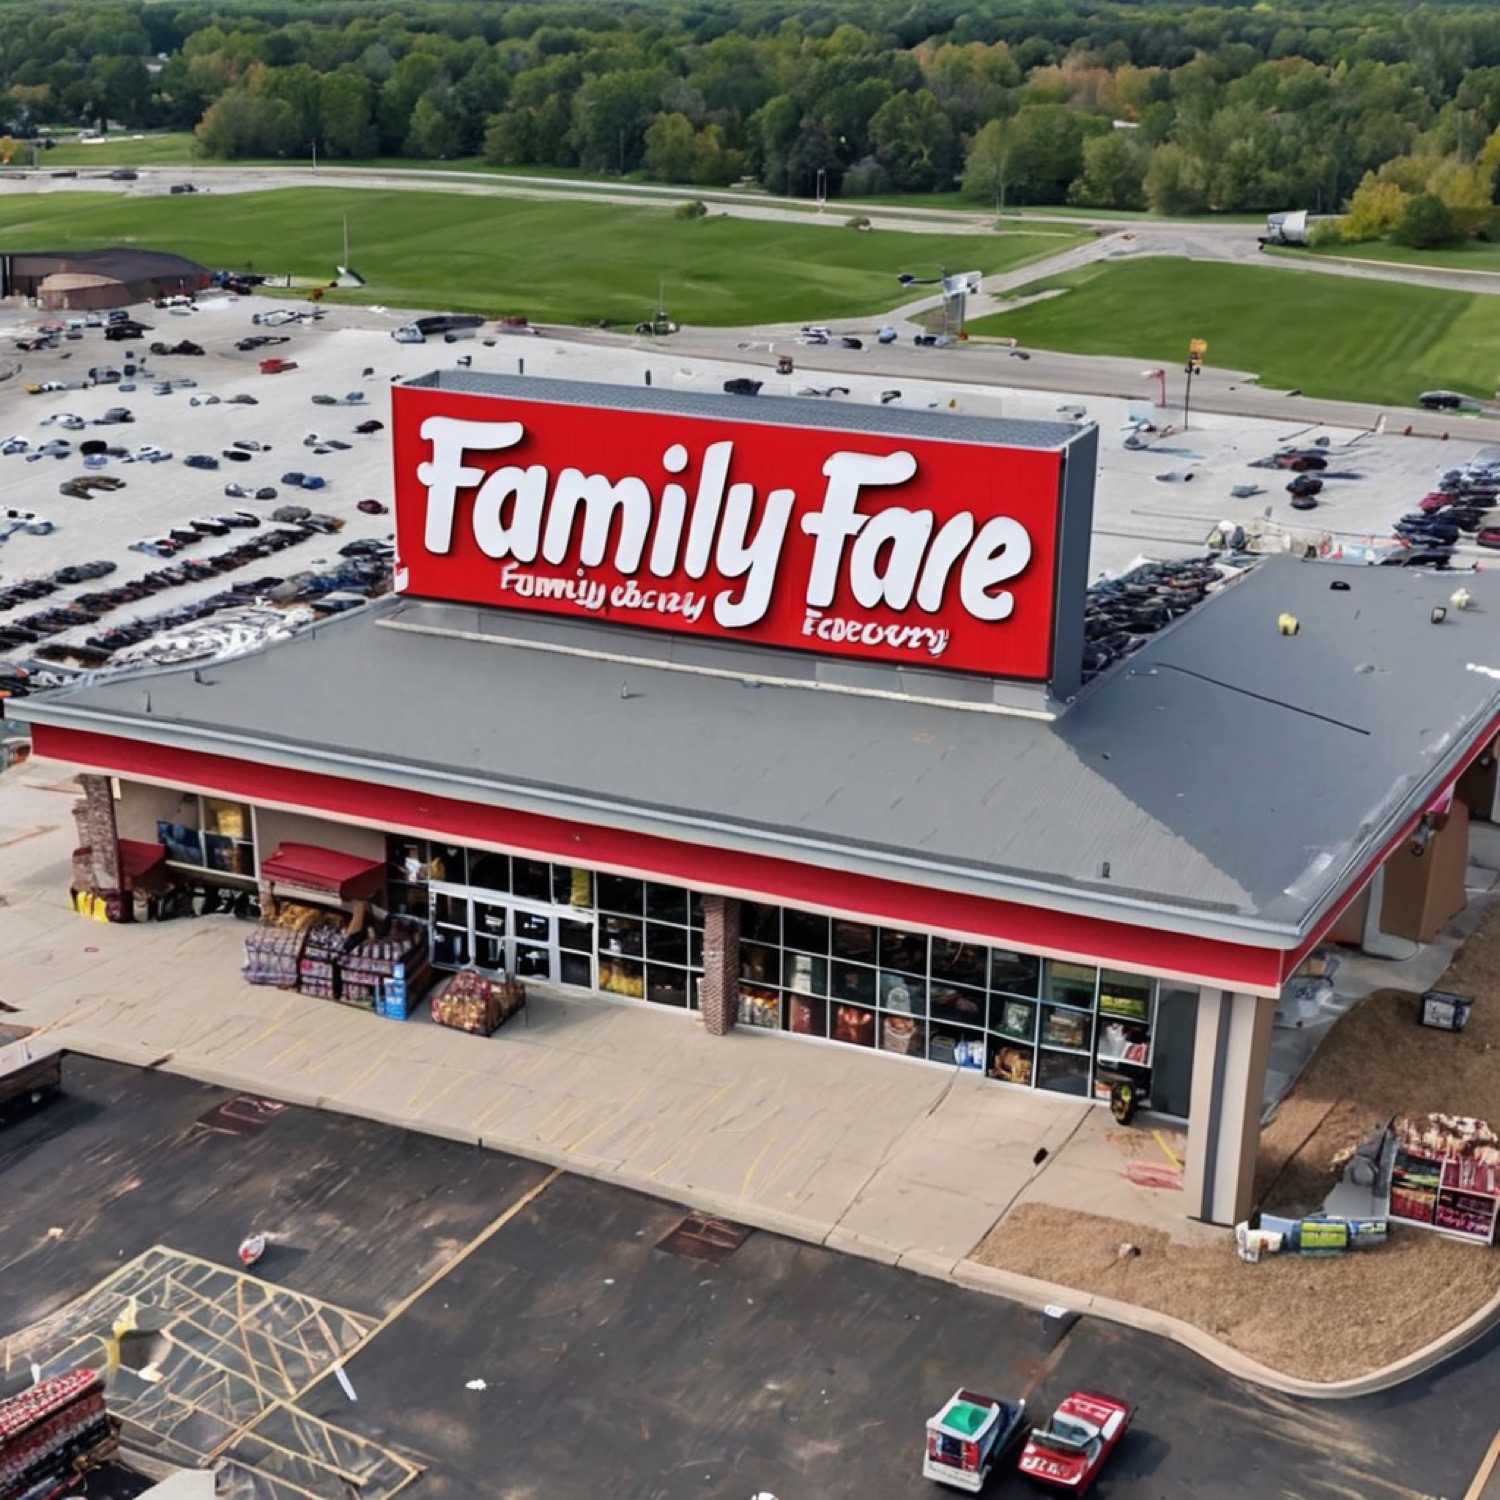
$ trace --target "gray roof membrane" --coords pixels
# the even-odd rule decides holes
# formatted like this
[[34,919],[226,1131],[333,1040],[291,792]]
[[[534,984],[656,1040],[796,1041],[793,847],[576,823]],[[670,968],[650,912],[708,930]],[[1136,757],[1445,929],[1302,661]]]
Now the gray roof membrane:
[[[221,752],[398,782],[437,772],[463,780],[462,794],[500,805],[542,794],[554,811],[918,881],[1039,902],[1054,898],[1122,920],[1164,921],[1163,905],[1224,936],[1296,932],[1368,859],[1500,712],[1500,575],[1423,574],[1270,558],[1101,677],[1054,723],[983,709],[786,685],[585,654],[527,621],[531,643],[453,633],[477,613],[396,598],[240,659],[75,685],[12,705],[17,716],[180,744],[202,729],[229,737]],[[620,629],[615,650],[628,657],[639,633]],[[1474,607],[1458,611],[1448,598],[1462,584]],[[1277,632],[1282,612],[1299,619],[1297,635]],[[1429,621],[1435,604],[1448,606],[1444,624]]]
[[819,405],[803,399],[773,395],[751,397],[529,376],[510,376],[463,369],[444,369],[404,382],[408,386],[578,407],[584,406],[635,411],[658,411],[677,415],[947,441],[1050,450],[1062,449],[1078,439],[1092,424],[1015,420],[949,412],[885,406],[842,404]]

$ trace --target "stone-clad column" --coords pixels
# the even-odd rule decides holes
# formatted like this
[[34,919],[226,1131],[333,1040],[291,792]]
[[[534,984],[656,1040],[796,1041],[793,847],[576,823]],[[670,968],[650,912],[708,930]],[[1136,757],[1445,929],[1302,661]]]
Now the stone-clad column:
[[706,1029],[713,1035],[724,1035],[736,1024],[739,999],[739,961],[740,907],[737,899],[709,894],[703,897],[704,919],[704,972],[700,990],[701,1011]]
[[89,849],[95,891],[113,891],[121,889],[122,877],[114,803],[109,778],[101,775],[83,774],[78,778],[84,794],[79,825],[87,833],[84,841]]

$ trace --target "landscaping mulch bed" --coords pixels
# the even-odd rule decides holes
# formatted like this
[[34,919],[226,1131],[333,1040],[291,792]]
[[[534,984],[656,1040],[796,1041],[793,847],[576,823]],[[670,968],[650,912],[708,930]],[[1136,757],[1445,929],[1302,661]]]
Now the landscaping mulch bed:
[[[1413,1354],[1500,1295],[1500,1252],[1395,1225],[1386,1247],[1332,1258],[1271,1257],[1252,1265],[1239,1261],[1227,1233],[1217,1245],[1183,1245],[1127,1222],[1040,1205],[1024,1205],[997,1225],[973,1254],[982,1263],[1155,1309],[1194,1324],[1231,1347],[1284,1373],[1318,1381],[1354,1378]],[[1500,913],[1498,909],[1461,949],[1438,987],[1475,997],[1474,1009],[1462,1034],[1421,1028],[1418,994],[1390,989],[1375,991],[1337,1022],[1262,1137],[1256,1184],[1256,1200],[1267,1210],[1290,1215],[1315,1211],[1336,1181],[1333,1158],[1391,1115],[1436,1112],[1478,1116],[1500,1127]],[[1139,1246],[1139,1255],[1119,1255],[1123,1242]]]

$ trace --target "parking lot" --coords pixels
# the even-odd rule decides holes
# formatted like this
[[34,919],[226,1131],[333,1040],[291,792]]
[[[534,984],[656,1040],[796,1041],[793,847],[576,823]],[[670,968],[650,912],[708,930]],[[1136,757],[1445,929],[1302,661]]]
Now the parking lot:
[[[504,1156],[363,1121],[243,1098],[181,1078],[69,1057],[63,1098],[0,1124],[0,1330],[0,1370],[99,1361],[102,1337],[127,1310],[141,1329],[165,1331],[155,1383],[123,1369],[110,1396],[132,1442],[183,1463],[219,1462],[226,1494],[274,1500],[309,1494],[345,1500],[345,1477],[365,1496],[721,1497],[931,1494],[919,1471],[923,1422],[959,1384],[1029,1397],[1035,1412],[1079,1385],[1120,1392],[1138,1405],[1137,1417],[1097,1493],[1122,1500],[1266,1493],[1308,1498],[1460,1495],[1487,1442],[1491,1417],[1464,1394],[1483,1378],[1494,1340],[1405,1392],[1354,1403],[1300,1405],[1237,1385],[1172,1345],[1086,1319],[1057,1340],[1035,1314],[1000,1300],[763,1233],[685,1222],[683,1208]],[[267,1257],[247,1276],[234,1251],[252,1226],[271,1234]],[[989,1493],[1024,1493],[1004,1478]]]
[[[1185,432],[1179,407],[1153,408],[1156,382],[1135,381],[1140,395],[1079,398],[985,382],[1004,378],[1007,366],[978,349],[822,348],[801,345],[795,330],[761,330],[765,337],[699,336],[696,354],[670,340],[570,336],[556,329],[540,339],[492,329],[487,337],[402,345],[389,336],[411,314],[381,307],[329,308],[321,318],[269,328],[251,320],[279,308],[309,315],[310,303],[213,293],[186,309],[134,309],[150,327],[140,341],[106,342],[104,327],[89,327],[54,348],[17,354],[18,371],[0,384],[0,451],[0,507],[13,515],[0,529],[0,589],[77,568],[48,593],[0,608],[0,628],[51,614],[39,639],[0,646],[0,661],[23,662],[172,610],[184,660],[211,642],[188,617],[199,602],[235,590],[227,605],[251,624],[217,638],[245,644],[269,628],[255,605],[283,608],[305,575],[340,568],[343,548],[390,538],[391,517],[360,510],[360,502],[391,503],[388,391],[393,380],[465,359],[477,370],[554,376],[710,391],[746,375],[762,382],[762,394],[853,406],[878,403],[1031,419],[1097,421],[1100,446],[1092,574],[1121,572],[1139,558],[1198,554],[1219,522],[1290,533],[1299,552],[1309,539],[1377,536],[1478,444],[1436,439],[1432,413],[1416,418],[1415,435],[1382,434],[1195,411]],[[1284,444],[1321,445],[1328,461],[1316,510],[1292,510],[1285,472],[1252,466]],[[89,370],[133,360],[139,365],[129,382],[27,393],[27,386],[81,382]],[[189,522],[237,511],[260,523],[193,538]],[[271,520],[287,504],[301,505],[339,530],[306,531]],[[11,308],[9,344],[53,319]],[[174,531],[189,538],[171,558],[132,549]],[[193,573],[194,562],[235,548],[240,555],[216,572]],[[201,346],[203,355],[150,355],[150,343]],[[83,462],[81,443],[101,441],[124,452]],[[99,618],[68,624],[68,612],[82,595]],[[270,335],[288,342],[241,351],[238,340]],[[285,358],[296,368],[262,375],[265,357]],[[64,457],[34,455],[48,441],[71,444]],[[126,409],[131,421],[96,426],[113,407]],[[159,461],[126,460],[144,447],[172,455]],[[776,358],[792,352],[797,372],[778,375]],[[106,578],[80,576],[94,563],[115,565]],[[277,629],[312,617],[305,608],[291,620],[274,615]],[[79,495],[78,480],[114,486]],[[310,475],[315,490],[287,482],[293,474]],[[1465,540],[1460,561],[1484,555]],[[183,567],[160,589],[149,580]],[[1146,419],[1156,432],[1132,433]]]

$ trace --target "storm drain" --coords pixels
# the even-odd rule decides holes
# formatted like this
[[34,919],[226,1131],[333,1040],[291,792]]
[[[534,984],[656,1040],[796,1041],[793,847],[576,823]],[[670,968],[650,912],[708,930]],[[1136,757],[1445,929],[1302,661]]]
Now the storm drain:
[[697,1213],[690,1213],[658,1242],[656,1248],[681,1257],[720,1266],[743,1245],[752,1232],[752,1227]]
[[282,1102],[242,1093],[224,1101],[200,1117],[197,1123],[207,1130],[239,1136],[251,1135],[263,1129],[287,1107]]

